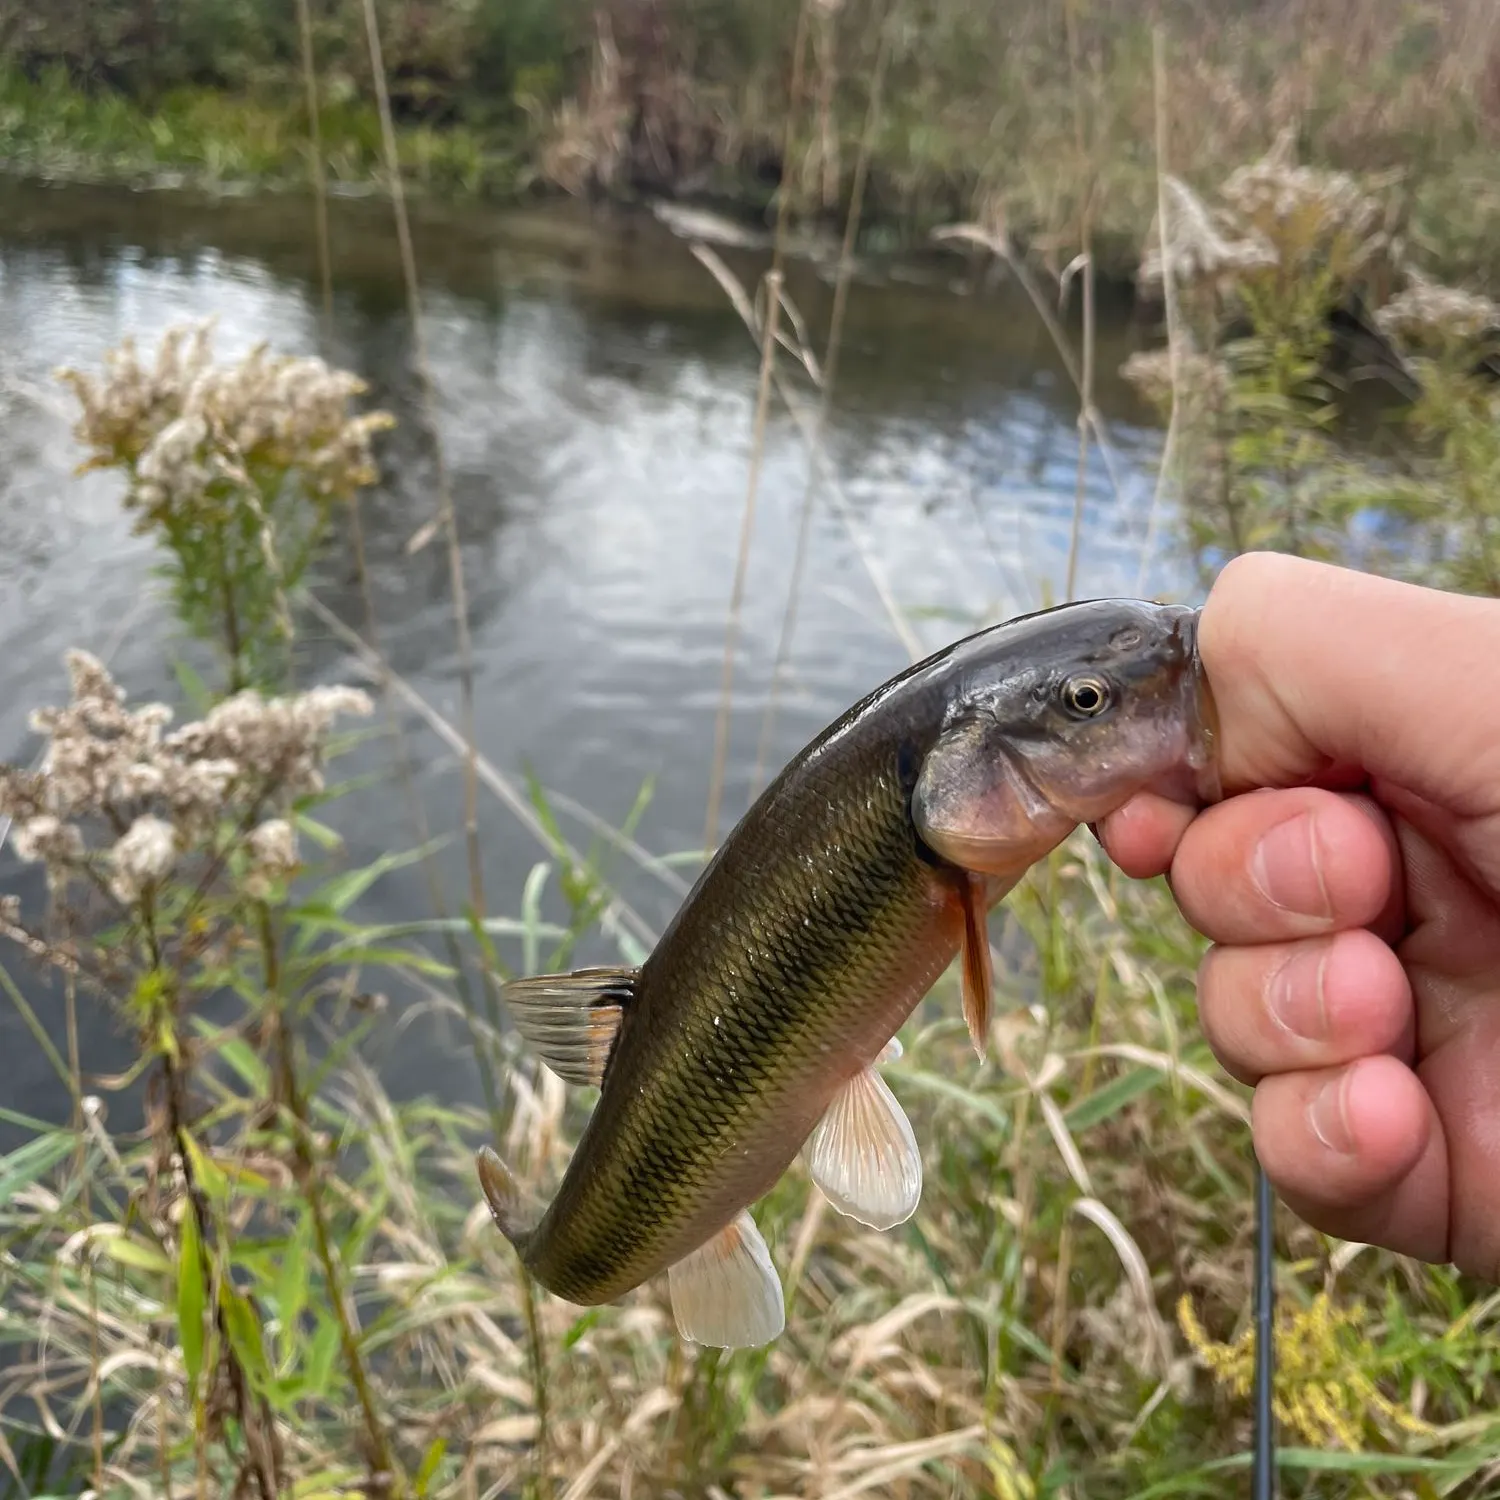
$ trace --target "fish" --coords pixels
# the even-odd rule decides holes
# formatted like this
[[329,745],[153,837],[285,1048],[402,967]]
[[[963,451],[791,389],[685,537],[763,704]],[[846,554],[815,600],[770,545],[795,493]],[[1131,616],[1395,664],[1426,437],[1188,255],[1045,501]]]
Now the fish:
[[791,759],[722,842],[641,967],[595,967],[511,980],[501,994],[521,1038],[563,1080],[600,1090],[551,1203],[539,1214],[493,1148],[481,1146],[475,1169],[493,1221],[543,1288],[580,1307],[612,1303],[665,1271],[676,1328],[686,1341],[727,1349],[764,1346],[784,1330],[782,1285],[751,1210],[802,1154],[812,1180],[839,1212],[878,1231],[895,1228],[918,1209],[923,1167],[913,1128],[879,1070],[899,1054],[898,1030],[957,958],[963,1011],[976,1052],[986,1053],[994,986],[987,916],[1029,870],[1083,824],[1093,824],[1145,789],[1191,803],[1217,800],[1216,715],[1197,651],[1197,609],[1130,598],[1073,602],[1015,618],[955,641],[867,694]]

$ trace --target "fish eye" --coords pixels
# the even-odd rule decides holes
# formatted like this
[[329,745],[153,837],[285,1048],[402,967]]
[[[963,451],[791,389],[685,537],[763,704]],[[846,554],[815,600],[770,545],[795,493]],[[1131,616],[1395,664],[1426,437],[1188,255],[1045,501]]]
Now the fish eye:
[[1093,676],[1077,676],[1069,679],[1063,684],[1062,693],[1063,702],[1069,711],[1077,716],[1087,718],[1097,716],[1109,706],[1111,695],[1108,684],[1100,678]]

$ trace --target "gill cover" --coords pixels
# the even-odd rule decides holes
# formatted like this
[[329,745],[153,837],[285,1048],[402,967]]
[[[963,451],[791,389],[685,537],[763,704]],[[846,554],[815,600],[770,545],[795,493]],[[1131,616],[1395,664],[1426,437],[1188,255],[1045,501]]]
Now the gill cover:
[[1033,784],[1022,761],[992,724],[978,718],[960,721],[942,735],[924,759],[911,802],[913,821],[921,838],[937,855],[967,871],[997,876],[1015,876],[1066,836],[1073,825]]

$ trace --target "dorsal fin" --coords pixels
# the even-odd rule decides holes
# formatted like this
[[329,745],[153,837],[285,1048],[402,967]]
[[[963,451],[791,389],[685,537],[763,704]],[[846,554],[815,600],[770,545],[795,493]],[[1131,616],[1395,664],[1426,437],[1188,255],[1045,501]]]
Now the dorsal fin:
[[625,1013],[635,998],[639,969],[619,967],[595,967],[565,973],[534,976],[505,983],[501,992],[519,1033],[538,1057],[564,1080],[578,1085],[601,1085]]

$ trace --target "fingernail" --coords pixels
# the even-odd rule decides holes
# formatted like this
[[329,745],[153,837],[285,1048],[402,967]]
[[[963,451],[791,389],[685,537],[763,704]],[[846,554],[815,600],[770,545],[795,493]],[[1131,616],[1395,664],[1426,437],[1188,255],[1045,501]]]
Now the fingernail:
[[1349,1074],[1346,1070],[1340,1076],[1325,1083],[1308,1106],[1308,1120],[1313,1131],[1322,1144],[1331,1151],[1344,1155],[1350,1154],[1352,1142],[1346,1112],[1346,1096]]
[[1270,975],[1266,993],[1267,1006],[1274,1020],[1290,1034],[1305,1040],[1318,1041],[1326,1038],[1328,1029],[1325,996],[1325,970],[1330,948],[1321,942],[1313,952],[1300,947]]
[[1321,868],[1321,852],[1311,814],[1303,813],[1274,826],[1262,837],[1252,857],[1250,871],[1253,885],[1269,903],[1281,909],[1306,916],[1327,919],[1333,914]]

